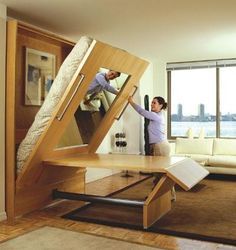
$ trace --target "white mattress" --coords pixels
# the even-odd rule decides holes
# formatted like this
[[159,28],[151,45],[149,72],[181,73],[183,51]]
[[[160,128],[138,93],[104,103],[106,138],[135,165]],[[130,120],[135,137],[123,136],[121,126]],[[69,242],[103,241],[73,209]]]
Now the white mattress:
[[36,115],[35,119],[26,136],[20,145],[17,154],[17,174],[23,169],[24,165],[37,142],[40,136],[43,132],[53,113],[54,109],[60,100],[77,69],[89,48],[93,40],[93,39],[86,37],[82,37],[74,47],[61,66],[58,73],[48,94],[42,106]]

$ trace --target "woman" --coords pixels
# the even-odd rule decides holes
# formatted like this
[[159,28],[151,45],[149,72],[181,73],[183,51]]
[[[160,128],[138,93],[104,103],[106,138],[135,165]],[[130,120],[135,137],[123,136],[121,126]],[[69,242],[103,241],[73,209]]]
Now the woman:
[[166,110],[167,106],[167,104],[164,99],[163,97],[157,96],[159,97],[154,97],[151,104],[151,111],[148,111],[142,108],[134,102],[132,97],[129,97],[129,102],[132,106],[139,114],[148,119],[149,119],[148,132],[149,136],[150,152],[151,155],[160,156],[169,156],[170,152],[170,146],[166,138],[165,127],[165,119],[164,115],[163,110]]
[[[163,97],[157,96],[159,97],[154,97],[151,104],[151,111],[148,111],[142,108],[137,104],[134,102],[132,97],[129,97],[129,102],[136,111],[142,116],[148,119],[149,119],[148,131],[149,137],[150,154],[154,156],[169,156],[170,154],[170,146],[166,136],[165,129],[165,119],[163,111],[167,109],[167,103]],[[172,194],[172,200],[176,200],[175,192],[173,187]],[[155,180],[154,183],[155,185],[159,180],[161,175],[157,175]]]

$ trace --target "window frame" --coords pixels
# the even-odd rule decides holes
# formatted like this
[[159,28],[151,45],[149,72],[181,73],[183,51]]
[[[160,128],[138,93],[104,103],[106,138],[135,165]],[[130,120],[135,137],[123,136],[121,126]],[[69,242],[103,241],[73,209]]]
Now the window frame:
[[[215,68],[214,66],[210,66],[209,68],[213,67],[217,70],[215,71],[216,77],[216,94],[215,92],[216,98],[216,137],[207,137],[210,138],[223,138],[227,139],[228,138],[232,139],[236,139],[236,135],[235,137],[226,137],[220,136],[220,123],[221,125],[220,116],[220,68],[225,67],[235,66],[236,66],[236,64],[234,65],[230,64],[231,60],[236,60],[236,59],[219,59],[221,60],[200,61],[194,62],[196,61],[173,63],[169,63],[172,64],[177,65],[179,64],[180,66],[184,64],[186,66],[189,62],[189,65],[196,63],[197,64],[201,64],[201,61],[204,65],[205,64],[209,61],[211,65],[216,64]],[[168,69],[168,63],[166,68],[167,72],[167,97],[168,101],[167,120],[167,136],[168,140],[174,140],[178,137],[187,137],[185,136],[172,136],[171,133],[172,129],[171,112],[171,107],[172,99],[171,95],[172,91],[171,87],[171,72],[175,70],[176,69]],[[205,66],[201,67],[199,65],[198,68],[208,68]],[[190,65],[189,70],[193,69]],[[227,65],[227,61],[230,61],[229,62],[228,66]],[[183,68],[181,69],[185,69],[187,68]]]

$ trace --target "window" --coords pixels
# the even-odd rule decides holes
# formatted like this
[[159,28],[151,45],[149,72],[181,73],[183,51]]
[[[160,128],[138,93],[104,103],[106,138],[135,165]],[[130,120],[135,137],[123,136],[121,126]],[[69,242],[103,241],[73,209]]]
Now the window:
[[235,137],[236,139],[236,100],[235,96],[236,90],[236,67],[227,67],[225,68],[220,68],[219,78],[220,102],[220,137]]
[[195,136],[199,136],[200,132],[204,131],[205,137],[232,137],[236,138],[236,101],[233,95],[236,90],[236,60],[219,60],[217,61],[210,61],[187,63],[167,64],[168,80],[168,96],[169,106],[168,115],[169,119],[168,128],[168,137],[170,138],[186,136],[187,132],[190,128],[193,130]]

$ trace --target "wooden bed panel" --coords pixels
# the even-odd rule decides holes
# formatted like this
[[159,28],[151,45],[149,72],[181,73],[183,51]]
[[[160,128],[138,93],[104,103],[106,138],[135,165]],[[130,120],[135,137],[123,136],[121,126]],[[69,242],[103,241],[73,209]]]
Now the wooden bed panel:
[[[54,150],[60,138],[63,134],[66,127],[67,127],[84,96],[90,83],[100,67],[111,68],[125,73],[131,75],[130,80],[114,102],[107,113],[95,134],[88,148],[89,151],[95,151],[103,139],[114,120],[116,115],[121,111],[122,107],[126,100],[131,89],[138,82],[139,78],[144,71],[148,64],[147,62],[132,55],[131,55],[124,51],[110,46],[100,42],[96,42],[91,54],[90,53],[85,64],[75,74],[59,104],[58,107],[46,128],[44,132],[40,137],[37,143],[29,157],[22,171],[17,178],[17,189],[31,185],[39,180],[42,170],[41,162],[46,158],[48,158],[54,154]],[[80,72],[85,75],[85,77],[63,117],[60,121],[56,119],[67,104],[68,100],[74,91],[75,88],[80,79]],[[65,156],[67,151],[70,156],[71,150],[63,149],[63,153]]]
[[15,60],[16,50],[17,25],[16,22],[8,22],[7,27],[7,59],[6,64],[7,62],[6,73],[6,146],[6,181],[5,179],[6,185],[6,209],[8,220],[12,223],[15,213],[15,178],[16,180],[15,171],[16,171],[15,166],[16,166],[15,161],[15,150],[16,152],[15,143],[15,128],[16,130],[15,121],[15,92],[16,88],[15,84],[16,80],[16,76],[14,72],[16,72],[16,64]]

